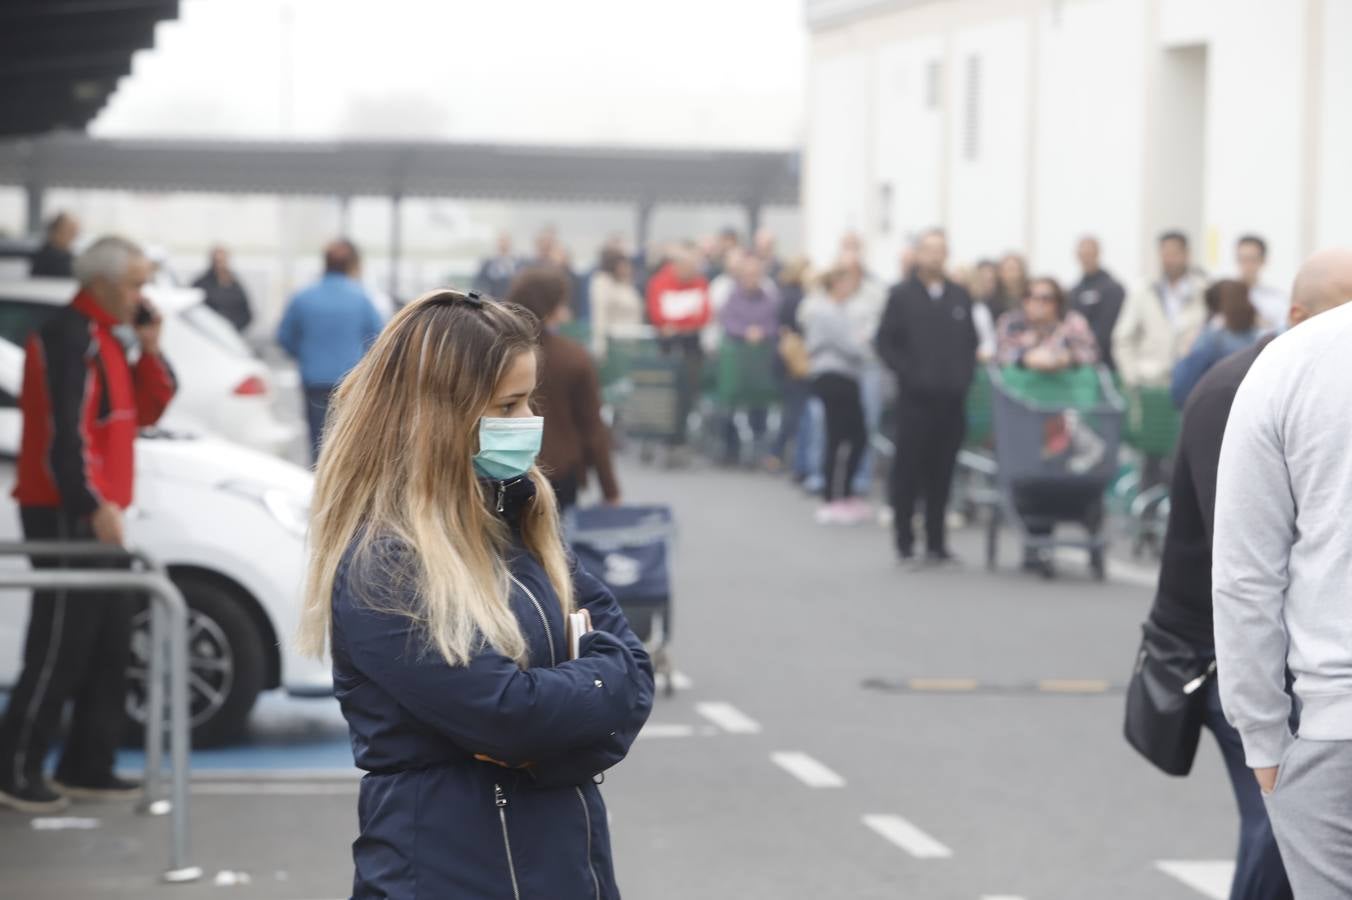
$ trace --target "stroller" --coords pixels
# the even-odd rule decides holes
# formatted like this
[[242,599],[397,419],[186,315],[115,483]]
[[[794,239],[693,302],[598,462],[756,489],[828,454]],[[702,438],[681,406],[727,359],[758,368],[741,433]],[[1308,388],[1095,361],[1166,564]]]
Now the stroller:
[[[1006,518],[1017,526],[1025,547],[1025,565],[1048,578],[1054,577],[1053,550],[1062,546],[1088,550],[1091,570],[1096,580],[1106,579],[1106,552],[1104,492],[1117,474],[1125,405],[1108,371],[1100,366],[1050,374],[991,367],[990,376],[994,397],[995,444],[999,501],[987,524],[987,568],[996,568],[1000,525]],[[1075,539],[1055,536],[1057,524],[1082,525],[1087,536]]]
[[670,508],[665,506],[625,506],[577,508],[570,538],[573,551],[583,568],[607,585],[615,596],[632,628],[651,654],[656,672],[665,678],[665,695],[674,695],[674,669],[668,647],[672,630],[672,614],[669,560],[674,527]]

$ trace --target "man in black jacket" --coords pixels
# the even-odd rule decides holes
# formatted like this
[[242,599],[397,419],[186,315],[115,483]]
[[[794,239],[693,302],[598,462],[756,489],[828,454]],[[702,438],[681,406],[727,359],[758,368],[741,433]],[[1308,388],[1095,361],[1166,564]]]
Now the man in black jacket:
[[956,461],[966,429],[965,400],[974,375],[978,338],[972,316],[972,299],[965,289],[944,277],[948,246],[943,231],[935,229],[922,235],[916,245],[914,275],[891,290],[875,343],[880,359],[896,374],[898,385],[894,467],[891,483],[897,552],[904,561],[914,558],[912,518],[917,497],[924,493],[927,560],[935,564],[954,561],[946,542],[946,512]]
[[45,232],[45,241],[30,261],[30,273],[31,277],[73,278],[73,245],[79,234],[79,222],[73,215],[61,211],[48,222]]
[[247,294],[230,266],[229,250],[219,245],[212,248],[208,268],[192,285],[204,291],[206,305],[226,319],[242,334],[246,331],[253,319],[252,311]]
[[1116,370],[1112,355],[1112,334],[1125,299],[1125,289],[1100,264],[1101,247],[1096,237],[1086,236],[1079,241],[1076,253],[1082,268],[1082,278],[1069,292],[1070,308],[1080,313],[1088,320],[1099,347],[1102,361],[1110,368]]

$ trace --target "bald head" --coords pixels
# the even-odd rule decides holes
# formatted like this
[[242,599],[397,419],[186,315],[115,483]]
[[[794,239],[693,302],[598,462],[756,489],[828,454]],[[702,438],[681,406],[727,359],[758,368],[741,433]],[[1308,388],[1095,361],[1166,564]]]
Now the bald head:
[[1289,316],[1291,326],[1298,325],[1305,320],[1339,306],[1352,300],[1352,248],[1335,248],[1320,251],[1308,258],[1299,271],[1295,279]]

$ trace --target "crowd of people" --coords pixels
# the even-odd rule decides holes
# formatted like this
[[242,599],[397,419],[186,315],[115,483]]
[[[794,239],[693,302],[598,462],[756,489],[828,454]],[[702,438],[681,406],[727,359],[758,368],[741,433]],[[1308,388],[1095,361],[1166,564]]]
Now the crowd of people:
[[[603,367],[610,347],[633,338],[636,325],[649,325],[664,354],[679,361],[687,389],[680,392],[676,419],[687,422],[705,384],[716,384],[713,453],[719,462],[783,472],[822,501],[814,516],[821,524],[836,525],[891,518],[897,554],[906,561],[918,556],[910,512],[925,509],[924,562],[952,562],[944,526],[955,464],[966,431],[965,402],[977,368],[988,364],[1050,374],[1088,366],[1105,366],[1127,390],[1165,391],[1180,410],[1202,376],[1220,360],[1285,324],[1286,294],[1261,280],[1268,247],[1252,234],[1236,243],[1235,276],[1210,282],[1193,263],[1187,235],[1172,230],[1158,237],[1158,271],[1128,288],[1103,266],[1099,240],[1087,235],[1074,248],[1082,275],[1066,287],[1052,277],[1031,277],[1025,257],[1017,253],[951,266],[945,233],[926,231],[904,247],[895,284],[867,268],[861,238],[847,233],[829,263],[813,268],[804,257],[779,258],[774,234],[762,228],[748,240],[731,227],[702,241],[675,241],[640,256],[616,238],[606,243],[592,272],[575,273],[552,227],[538,234],[533,258],[517,259],[505,234],[479,269],[474,288],[487,295],[510,297],[520,273],[547,270],[559,273],[568,292],[553,330],[567,318],[584,325],[593,360]],[[894,462],[882,510],[873,509],[874,443],[879,436],[892,441]],[[681,432],[666,448],[671,465],[688,459],[693,436]],[[1167,459],[1146,459],[1144,484],[1167,479]],[[589,448],[587,459],[606,455]]]

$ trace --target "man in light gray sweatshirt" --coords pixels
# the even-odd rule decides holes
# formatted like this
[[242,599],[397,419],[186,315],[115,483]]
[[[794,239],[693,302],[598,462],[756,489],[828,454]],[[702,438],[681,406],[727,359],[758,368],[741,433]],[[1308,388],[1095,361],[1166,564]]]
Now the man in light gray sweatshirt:
[[[1218,475],[1213,554],[1213,598],[1219,687],[1226,716],[1241,734],[1246,757],[1267,800],[1269,816],[1297,898],[1352,898],[1352,516],[1352,303],[1332,310],[1352,297],[1352,249],[1317,253],[1304,264],[1295,282],[1292,302],[1320,315],[1273,341],[1256,361],[1238,391],[1226,428]],[[1299,737],[1293,737],[1289,725],[1291,702],[1285,688],[1289,668],[1300,715]]]

